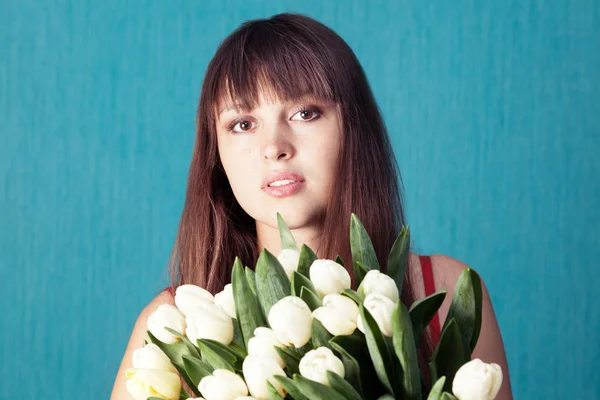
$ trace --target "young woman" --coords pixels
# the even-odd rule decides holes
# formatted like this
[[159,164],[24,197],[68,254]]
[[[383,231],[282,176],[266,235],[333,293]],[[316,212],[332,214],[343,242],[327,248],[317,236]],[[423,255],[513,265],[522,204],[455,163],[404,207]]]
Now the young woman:
[[[334,258],[339,254],[350,266],[349,230],[351,213],[357,213],[370,235],[379,259],[384,261],[404,221],[399,174],[386,129],[363,70],[350,47],[333,31],[315,20],[296,14],[281,14],[268,19],[248,21],[224,40],[208,67],[202,88],[198,110],[196,139],[190,170],[185,204],[175,245],[172,266],[172,288],[161,293],[142,311],[135,325],[115,382],[112,399],[129,399],[125,384],[125,370],[132,366],[131,354],[144,341],[147,317],[162,303],[173,303],[173,289],[182,284],[193,283],[215,293],[229,282],[234,259],[237,255],[248,265],[254,265],[260,248],[279,255],[280,247],[276,213],[281,213],[299,243],[306,243],[321,258]],[[454,285],[465,264],[443,255],[427,257],[411,254],[402,299],[409,306],[416,299],[443,288],[449,291],[446,299],[428,332],[429,345],[420,350],[425,361],[439,337],[439,328],[448,311]],[[501,365],[505,381],[497,399],[512,399],[503,343],[491,303],[484,285],[483,320],[480,339],[472,356]]]

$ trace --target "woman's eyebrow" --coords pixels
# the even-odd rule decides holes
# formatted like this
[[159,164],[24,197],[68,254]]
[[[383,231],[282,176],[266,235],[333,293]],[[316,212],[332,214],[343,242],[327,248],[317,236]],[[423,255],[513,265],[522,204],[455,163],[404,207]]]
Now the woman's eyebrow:
[[[320,99],[314,96],[310,95],[303,95],[281,102],[287,106],[296,103],[300,103],[305,102],[309,103],[313,102],[322,103],[327,106],[332,106],[334,103]],[[223,113],[229,111],[238,111],[250,112],[254,110],[248,110],[240,103],[229,103],[224,106],[219,111],[217,115],[219,116]]]
[[229,111],[238,111],[242,109],[243,109],[242,105],[238,103],[234,104],[230,104],[226,105],[219,111],[218,115],[220,115],[224,112]]

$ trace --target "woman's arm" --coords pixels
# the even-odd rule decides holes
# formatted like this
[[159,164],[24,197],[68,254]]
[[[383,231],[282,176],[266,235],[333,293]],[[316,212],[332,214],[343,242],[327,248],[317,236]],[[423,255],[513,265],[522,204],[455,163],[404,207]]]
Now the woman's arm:
[[[479,358],[483,361],[489,363],[496,363],[502,368],[503,376],[503,383],[496,400],[512,400],[512,394],[507,359],[502,338],[498,324],[486,286],[482,280],[482,292],[483,296],[482,311],[482,325],[480,335],[472,356],[474,358]],[[456,282],[460,274],[467,266],[462,262],[447,256],[436,255],[431,257],[436,289],[446,289],[448,293],[439,311],[440,319],[442,326],[448,313]]]
[[160,304],[173,304],[173,296],[167,292],[162,292],[145,307],[139,315],[132,332],[115,380],[110,400],[131,400],[132,398],[125,386],[126,382],[125,372],[128,368],[132,368],[132,355],[135,350],[141,347],[146,336],[147,326],[147,319],[157,308]]

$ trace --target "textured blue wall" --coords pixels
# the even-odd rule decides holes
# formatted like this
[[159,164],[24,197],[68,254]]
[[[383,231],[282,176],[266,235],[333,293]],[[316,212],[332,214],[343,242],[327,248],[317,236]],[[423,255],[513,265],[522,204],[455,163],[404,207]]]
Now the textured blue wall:
[[597,262],[600,258],[600,159],[600,11],[596,0],[523,1],[519,0],[462,1],[302,1],[51,1],[1,0],[0,7],[0,247],[2,327],[0,377],[0,398],[107,398],[136,314],[167,283],[165,268],[180,215],[193,140],[195,108],[205,67],[220,41],[244,20],[289,10],[303,12],[331,26],[349,42],[364,65],[392,135],[406,185],[406,204],[418,251],[453,255],[479,270],[490,289],[506,344],[515,394],[520,399],[599,398],[600,388],[597,371],[600,364]]

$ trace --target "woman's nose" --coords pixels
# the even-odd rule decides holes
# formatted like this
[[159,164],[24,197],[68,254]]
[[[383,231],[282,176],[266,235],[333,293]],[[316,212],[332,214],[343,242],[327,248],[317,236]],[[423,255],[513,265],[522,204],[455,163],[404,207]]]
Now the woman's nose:
[[279,125],[270,132],[266,132],[266,136],[263,154],[265,160],[278,161],[289,159],[294,155],[295,150],[290,138],[291,131],[290,133],[285,127]]

